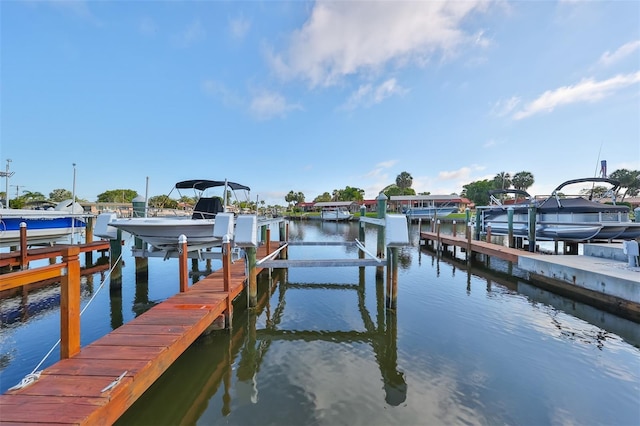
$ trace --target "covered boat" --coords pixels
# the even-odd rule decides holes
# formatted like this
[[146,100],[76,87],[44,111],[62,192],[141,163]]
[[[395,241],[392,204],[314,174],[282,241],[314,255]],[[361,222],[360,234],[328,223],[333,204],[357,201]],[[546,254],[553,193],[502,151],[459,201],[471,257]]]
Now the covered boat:
[[[492,235],[509,235],[509,208],[513,211],[512,226],[514,236],[527,237],[529,233],[529,213],[535,211],[535,221],[536,239],[559,241],[587,241],[621,239],[628,240],[640,237],[640,223],[632,222],[629,217],[629,207],[615,204],[615,195],[620,183],[614,179],[593,177],[566,181],[557,187],[550,196],[540,199],[531,196],[524,191],[506,190],[489,191],[493,205],[477,207],[477,218],[480,222],[481,232],[486,233],[490,226]],[[612,194],[611,203],[605,203],[581,196],[566,196],[560,191],[571,184],[590,183],[606,183],[612,186],[606,194]],[[515,192],[515,203],[506,205],[500,199],[500,195]]]

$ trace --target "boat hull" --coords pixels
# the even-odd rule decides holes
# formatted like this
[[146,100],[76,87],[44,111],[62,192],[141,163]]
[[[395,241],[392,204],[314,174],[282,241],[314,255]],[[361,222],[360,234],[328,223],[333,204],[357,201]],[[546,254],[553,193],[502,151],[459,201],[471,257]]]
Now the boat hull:
[[23,213],[18,211],[4,210],[0,213],[0,247],[14,246],[20,243],[20,224],[25,222],[26,226],[27,243],[31,245],[40,244],[48,244],[56,242],[67,237],[73,233],[81,232],[86,228],[86,223],[81,218],[66,216],[60,212],[36,211],[26,211]]
[[321,212],[321,216],[322,220],[329,221],[346,221],[350,220],[354,215],[346,210],[326,210]]
[[[536,238],[540,240],[568,241],[629,240],[640,237],[640,223],[628,221],[627,216],[616,212],[603,211],[585,212],[566,212],[538,210],[536,218]],[[493,208],[480,212],[483,232],[487,232],[490,225],[492,235],[508,235],[508,217],[506,209],[500,208]],[[529,231],[527,207],[517,206],[514,209],[513,222],[513,236],[528,237]]]
[[187,246],[189,251],[198,250],[202,248],[217,246],[221,244],[221,238],[213,236],[215,219],[162,218],[132,218],[130,219],[120,219],[112,220],[109,225],[121,230],[141,239],[141,240],[158,249],[163,250],[178,249],[180,235],[184,235],[187,239]]

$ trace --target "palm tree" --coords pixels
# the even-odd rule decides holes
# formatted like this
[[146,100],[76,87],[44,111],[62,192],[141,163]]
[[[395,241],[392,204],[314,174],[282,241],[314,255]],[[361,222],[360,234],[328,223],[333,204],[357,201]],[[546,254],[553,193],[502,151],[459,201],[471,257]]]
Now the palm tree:
[[404,171],[403,172],[399,174],[396,178],[396,185],[403,190],[411,187],[412,186],[413,178],[408,172]]
[[510,188],[512,184],[511,175],[507,172],[502,171],[504,172],[497,173],[493,180],[495,185],[496,189],[506,189]]
[[534,177],[532,173],[527,171],[522,171],[513,175],[512,182],[515,189],[525,191],[534,184]]

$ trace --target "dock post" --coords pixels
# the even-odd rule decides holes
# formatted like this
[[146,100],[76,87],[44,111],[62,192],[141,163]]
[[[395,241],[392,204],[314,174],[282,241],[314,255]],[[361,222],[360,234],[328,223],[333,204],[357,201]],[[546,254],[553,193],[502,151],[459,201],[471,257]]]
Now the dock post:
[[536,242],[536,207],[534,203],[530,203],[528,211],[528,233],[529,247],[528,252],[535,252]]
[[20,222],[19,227],[20,233],[20,270],[24,270],[28,268],[28,260],[27,237],[27,226],[26,222]]
[[[377,247],[376,256],[381,259],[385,257],[385,226],[377,226]],[[381,192],[377,198],[377,218],[382,219],[386,218],[387,202],[387,198],[385,194]],[[376,267],[376,274],[383,278],[383,267]]]
[[66,264],[67,272],[62,276],[60,294],[61,332],[61,340],[60,355],[61,359],[69,358],[80,352],[80,277],[79,246],[70,246],[63,251],[63,255],[62,262]]
[[230,240],[228,235],[223,236],[222,253],[223,279],[223,290],[227,296],[226,301],[227,305],[224,312],[225,322],[226,329],[232,329],[232,315],[233,309],[232,300],[230,296],[231,270],[231,253]]
[[466,258],[467,262],[471,262],[471,256],[472,258],[471,252],[472,246],[471,242],[472,226],[471,222],[468,222],[467,231],[466,230],[467,241],[466,254]]
[[442,246],[440,236],[440,219],[436,220],[436,227],[437,243],[436,252],[440,253],[441,249],[442,251]]
[[[85,243],[88,244],[93,242],[93,234],[94,222],[95,216],[91,216],[86,219],[85,238]],[[85,253],[85,266],[88,267],[93,265],[93,252],[94,251],[90,250]]]
[[515,246],[514,242],[513,229],[513,224],[514,208],[512,207],[508,207],[507,209],[508,225],[508,246],[509,248],[513,248]]
[[480,240],[481,228],[481,216],[479,211],[476,211],[475,226],[475,240],[479,241]]
[[188,271],[187,262],[188,256],[187,241],[187,237],[183,234],[181,234],[178,239],[179,249],[179,281],[180,293],[188,291]]
[[[364,245],[365,243],[365,226],[364,222],[360,221],[358,224],[358,238],[360,242]],[[363,204],[360,208],[360,218],[365,217],[366,215],[366,208]],[[362,250],[358,250],[358,255],[360,259],[364,259],[364,253]]]
[[492,238],[491,231],[491,226],[489,223],[486,227],[486,242],[491,243],[491,236]]
[[266,253],[268,256],[271,252],[270,247],[271,231],[269,227],[266,227],[266,236],[265,240],[266,248]]
[[457,225],[456,220],[453,220],[452,223],[452,236],[455,237],[456,237],[457,231]]
[[390,310],[396,310],[397,306],[397,290],[398,278],[397,280],[398,272],[398,247],[388,247],[387,281],[387,285],[386,308]]
[[248,297],[249,307],[253,308],[257,306],[257,279],[256,256],[256,247],[247,247],[246,252],[248,264]]
[[110,265],[113,270],[112,271],[110,282],[110,287],[117,287],[121,286],[122,282],[122,273],[121,268],[115,268],[117,260],[121,257],[122,249],[122,231],[118,228],[116,239],[109,239],[110,249]]

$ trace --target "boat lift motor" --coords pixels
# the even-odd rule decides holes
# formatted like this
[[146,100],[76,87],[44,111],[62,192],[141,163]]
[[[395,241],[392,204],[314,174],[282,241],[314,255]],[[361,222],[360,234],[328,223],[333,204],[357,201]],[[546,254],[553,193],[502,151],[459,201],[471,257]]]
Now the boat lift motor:
[[628,267],[634,267],[638,266],[637,259],[640,253],[638,242],[634,240],[628,241],[623,241],[623,253],[628,256]]

